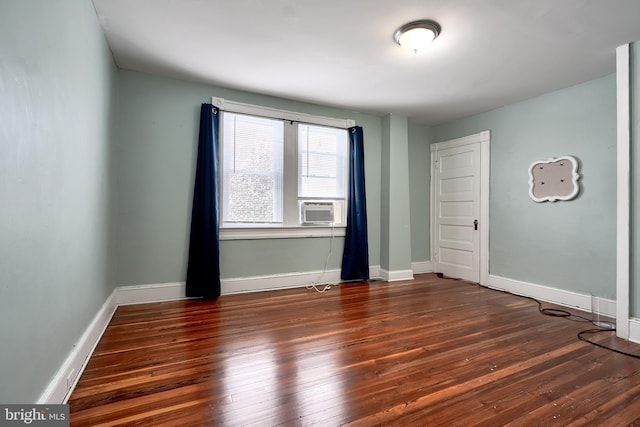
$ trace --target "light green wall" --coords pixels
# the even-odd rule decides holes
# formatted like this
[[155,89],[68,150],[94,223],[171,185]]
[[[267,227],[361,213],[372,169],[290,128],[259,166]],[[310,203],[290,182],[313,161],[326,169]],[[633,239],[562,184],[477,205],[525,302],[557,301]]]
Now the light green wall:
[[409,138],[409,166],[411,233],[411,262],[431,261],[430,249],[430,230],[429,226],[430,210],[430,153],[431,131],[430,127],[415,123],[409,122],[408,134]]
[[388,165],[388,159],[390,155],[391,146],[390,137],[390,122],[389,117],[384,117],[382,121],[382,152],[380,168],[381,178],[381,209],[380,216],[381,238],[380,247],[385,249],[381,250],[380,259],[380,263],[383,269],[389,269],[390,260],[389,255],[390,235],[389,231],[390,213],[389,209],[391,192],[389,183],[391,171]]
[[0,195],[0,403],[27,403],[36,401],[112,290],[112,266],[110,256],[112,208],[110,133],[116,69],[100,28],[91,2],[84,0],[3,0],[0,6]]
[[407,270],[411,269],[411,251],[409,165],[409,150],[408,119],[404,116],[389,114],[382,119],[382,174],[381,253],[381,268],[389,272]]
[[[605,77],[482,114],[432,128],[433,141],[438,142],[487,130],[491,131],[490,211],[490,274],[533,283],[615,299],[616,131],[616,100],[615,75]],[[581,192],[576,200],[551,203],[535,203],[528,196],[528,169],[533,161],[572,154],[580,161]]]
[[[199,105],[214,95],[242,102],[333,117],[352,118],[364,128],[370,257],[372,266],[384,262],[391,269],[405,268],[407,262],[429,260],[429,143],[491,129],[491,274],[615,299],[615,89],[613,75],[490,112],[432,128],[404,121],[401,127],[379,117],[133,72],[116,70],[89,0],[5,0],[0,6],[0,72],[0,201],[0,343],[0,403],[35,401],[115,286],[182,281],[186,274],[186,257],[196,152]],[[221,263],[223,279],[322,269],[329,246],[329,238],[285,239],[222,242]],[[532,161],[566,154],[574,155],[580,159],[583,192],[576,201],[536,204],[527,196],[527,169]],[[639,109],[640,47],[634,48],[634,147],[640,133]],[[410,234],[410,246],[405,242],[399,260],[392,260],[394,231]],[[342,239],[336,239],[329,268],[339,268]],[[397,180],[395,157],[403,157],[408,177]],[[640,265],[638,237],[633,239],[634,265]],[[386,208],[399,201],[409,210],[393,212]],[[640,292],[635,291],[632,301],[640,312]],[[640,150],[633,150],[634,164],[640,164]],[[403,140],[401,151],[395,151],[393,140]],[[640,188],[638,173],[631,184]],[[638,199],[633,199],[635,212],[640,211]],[[382,237],[381,224],[387,224],[387,233]],[[633,214],[635,231],[640,225]]]
[[[302,103],[123,70],[119,74],[120,101],[117,145],[119,210],[117,217],[118,285],[133,285],[185,281],[200,103],[211,101],[211,95],[236,101],[324,116],[353,119],[364,128],[366,181],[370,263],[375,266],[380,260],[380,190],[381,118],[342,110]],[[322,270],[329,250],[330,238],[221,241],[221,278],[247,277],[283,273]],[[328,268],[340,268],[343,238],[336,238]]]

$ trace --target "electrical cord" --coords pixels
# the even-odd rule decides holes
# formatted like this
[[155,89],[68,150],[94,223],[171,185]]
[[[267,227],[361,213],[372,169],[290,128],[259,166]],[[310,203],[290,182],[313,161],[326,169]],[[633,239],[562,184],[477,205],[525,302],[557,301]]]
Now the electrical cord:
[[[610,347],[590,340],[584,335],[606,332],[613,332],[617,330],[613,328],[598,327],[581,331],[577,334],[577,338],[582,341],[589,343],[598,347],[618,353],[627,356],[640,359],[640,355],[627,352]],[[571,313],[565,310],[549,308],[542,308],[542,303],[539,301],[532,298],[539,306],[539,312],[548,316],[569,318],[573,317],[593,323],[592,319],[587,318],[576,314]]]
[[[561,309],[549,308],[543,308],[542,302],[532,297],[519,295],[503,290],[490,288],[479,284],[476,284],[481,287],[531,300],[538,304],[538,311],[542,314],[547,316],[564,318],[569,319],[576,318],[586,322],[593,323],[592,319]],[[586,334],[593,334],[607,332],[615,332],[616,328],[592,328],[581,331],[577,334],[577,338],[580,340],[604,349],[623,355],[634,358],[640,359],[640,355],[623,351],[592,341],[585,337]],[[311,283],[305,288],[312,289],[319,293],[324,293],[333,286],[341,284],[337,281],[336,283]],[[318,278],[318,282],[326,272],[329,260],[332,254],[333,238],[333,226],[329,253],[325,262],[324,270]],[[324,285],[323,289],[318,288],[319,285]],[[444,276],[438,273],[438,277],[444,277]]]
[[528,297],[522,297],[527,298],[532,300],[538,304],[539,312],[545,315],[553,317],[576,318],[589,322],[593,321],[589,318],[588,318],[575,314],[565,310],[552,308],[543,308],[542,303],[534,298]]
[[[312,289],[319,293],[323,293],[332,288],[332,286],[337,285],[337,283],[318,284],[312,283],[306,286],[307,289]],[[325,285],[321,288],[319,288],[319,286],[323,286],[321,285]]]
[[[319,293],[323,293],[340,283],[334,282],[320,283],[321,279],[325,274],[328,268],[328,264],[330,259],[333,252],[333,244],[335,235],[334,231],[335,227],[335,223],[331,223],[331,234],[329,252],[326,258],[323,270],[317,280],[313,282],[306,286],[307,289],[313,289]],[[324,286],[320,289],[319,286]]]
[[[504,290],[489,288],[489,287],[478,284],[477,285],[484,288],[498,291],[534,301],[538,304],[538,309],[541,314],[553,317],[559,317],[569,319],[576,318],[593,324],[592,319],[572,313],[566,310],[551,308],[543,308],[542,302],[534,298],[515,294]],[[577,335],[578,339],[604,349],[623,355],[638,359],[640,359],[640,355],[619,350],[593,341],[587,338],[585,335],[590,334],[594,334],[606,332],[615,332],[617,328],[602,328],[593,328],[580,331]]]
[[[633,358],[640,359],[640,355],[619,350],[591,340],[586,337],[587,334],[594,334],[606,332],[615,332],[616,328],[600,328],[594,328],[588,329],[578,332],[577,337],[580,340],[610,351]],[[576,318],[593,323],[591,319],[563,310],[550,308],[542,308],[542,303],[534,298],[524,297],[531,299],[537,303],[539,307],[539,312],[547,316],[569,318]]]
[[[319,293],[323,293],[329,290],[334,286],[337,286],[343,283],[355,283],[362,282],[362,279],[344,280],[336,282],[332,282],[320,283],[320,281],[325,274],[328,268],[328,264],[333,252],[333,244],[335,236],[334,230],[336,225],[332,222],[331,232],[331,236],[329,252],[325,261],[324,267],[322,272],[316,281],[309,283],[306,287],[306,289],[312,289]],[[376,281],[380,281],[384,279],[380,277],[371,277],[367,282]]]

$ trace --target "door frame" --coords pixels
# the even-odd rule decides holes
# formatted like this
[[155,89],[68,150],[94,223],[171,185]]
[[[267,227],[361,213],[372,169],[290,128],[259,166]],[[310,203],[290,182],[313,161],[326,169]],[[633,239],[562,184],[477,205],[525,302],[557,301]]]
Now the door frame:
[[434,271],[437,271],[437,262],[435,257],[436,235],[435,231],[436,221],[436,210],[435,201],[436,187],[435,166],[436,154],[438,150],[453,148],[466,145],[475,144],[479,144],[480,148],[480,191],[479,246],[479,274],[480,284],[484,285],[488,285],[489,272],[489,220],[490,216],[489,207],[490,173],[490,131],[482,131],[482,132],[455,139],[430,144],[431,153],[430,166],[430,250],[431,260]]

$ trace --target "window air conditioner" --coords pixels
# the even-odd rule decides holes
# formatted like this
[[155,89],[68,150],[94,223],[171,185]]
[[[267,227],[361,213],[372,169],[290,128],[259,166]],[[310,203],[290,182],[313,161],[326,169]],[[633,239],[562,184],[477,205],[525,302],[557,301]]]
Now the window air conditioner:
[[301,222],[305,225],[311,225],[330,224],[334,223],[334,203],[332,202],[305,201],[301,203]]

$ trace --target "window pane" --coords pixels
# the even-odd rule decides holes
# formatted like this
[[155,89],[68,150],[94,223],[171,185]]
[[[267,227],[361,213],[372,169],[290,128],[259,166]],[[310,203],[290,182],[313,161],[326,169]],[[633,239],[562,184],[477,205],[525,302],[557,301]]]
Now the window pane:
[[299,197],[336,198],[343,198],[345,193],[345,182],[347,139],[347,130],[300,124],[298,128],[298,193]]
[[227,223],[282,223],[282,203],[283,125],[282,121],[229,113],[224,113],[223,153],[223,221]]

